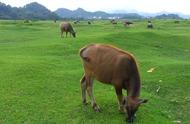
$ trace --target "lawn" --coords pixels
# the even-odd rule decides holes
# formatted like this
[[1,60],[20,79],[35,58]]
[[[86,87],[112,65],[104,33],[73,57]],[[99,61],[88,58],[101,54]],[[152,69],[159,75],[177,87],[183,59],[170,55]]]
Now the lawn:
[[[134,24],[128,27],[124,27],[121,20],[118,25],[111,25],[108,20],[93,21],[91,25],[87,25],[87,20],[75,25],[72,23],[74,28],[77,32],[77,38],[60,38],[59,22],[55,23],[52,21],[36,21],[28,23],[23,23],[23,21],[5,20],[1,20],[0,23],[0,124],[91,124],[120,124],[125,123],[124,115],[119,113],[118,109],[117,98],[113,87],[95,81],[94,86],[94,92],[96,100],[102,110],[101,114],[94,112],[90,105],[83,106],[81,100],[80,79],[83,74],[83,69],[80,58],[78,54],[79,49],[85,45],[91,43],[102,43],[111,44],[130,52],[135,56],[138,62],[142,81],[141,96],[150,100],[145,104],[139,108],[135,122],[137,124],[173,124],[177,123],[188,124],[190,123],[190,42],[190,20],[181,20],[179,24],[175,24],[173,20],[153,20],[154,29],[146,29],[147,20],[134,21]],[[153,72],[149,73],[147,71],[152,68],[154,68]]]

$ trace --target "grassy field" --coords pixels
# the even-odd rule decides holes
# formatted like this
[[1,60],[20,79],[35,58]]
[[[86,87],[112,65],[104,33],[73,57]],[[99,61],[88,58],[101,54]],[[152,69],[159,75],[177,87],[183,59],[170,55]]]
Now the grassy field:
[[[60,38],[58,23],[53,23],[53,21],[39,21],[24,24],[23,21],[0,21],[0,124],[91,124],[120,124],[125,123],[124,115],[119,113],[115,92],[112,86],[103,84],[96,81],[94,87],[94,91],[97,102],[102,109],[102,113],[95,113],[90,105],[83,106],[81,100],[81,93],[79,80],[83,74],[83,70],[80,58],[78,54],[79,49],[85,45],[91,43],[105,43],[114,45],[130,52],[135,56],[138,62],[142,81],[141,97],[149,99],[148,103],[140,107],[137,115],[136,124],[174,124],[179,123],[186,124],[190,124],[190,32],[190,20],[182,20],[179,24],[175,24],[173,20],[153,20],[155,28],[151,30],[146,28],[147,21],[135,21],[134,24],[126,28],[120,23],[114,26],[108,21],[94,21],[91,26],[84,22],[73,26],[77,32],[77,38]],[[151,74],[146,71],[151,68],[156,68]],[[159,92],[156,91],[160,88]]]

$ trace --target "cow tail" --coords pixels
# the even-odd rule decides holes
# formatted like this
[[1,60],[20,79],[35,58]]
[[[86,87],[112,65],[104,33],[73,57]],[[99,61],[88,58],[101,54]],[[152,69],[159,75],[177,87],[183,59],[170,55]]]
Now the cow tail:
[[83,56],[83,53],[85,49],[86,51],[86,47],[85,47],[81,49],[80,50],[80,56],[84,61],[89,62],[90,62],[90,58],[88,57]]

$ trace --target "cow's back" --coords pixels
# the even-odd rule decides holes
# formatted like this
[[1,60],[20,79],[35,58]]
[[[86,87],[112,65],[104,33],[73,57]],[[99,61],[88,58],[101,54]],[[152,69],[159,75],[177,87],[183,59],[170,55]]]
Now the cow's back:
[[87,73],[91,73],[96,79],[102,82],[110,83],[116,78],[127,78],[127,75],[129,75],[130,65],[130,64],[135,62],[134,61],[133,56],[128,53],[124,51],[119,49],[112,46],[106,45],[96,44],[92,44],[94,45],[89,45],[83,48],[82,48],[80,53],[82,58],[89,58],[87,62],[85,59],[83,59],[84,68]]
[[71,24],[67,22],[62,22],[60,25],[60,29],[63,31],[70,31],[71,27]]

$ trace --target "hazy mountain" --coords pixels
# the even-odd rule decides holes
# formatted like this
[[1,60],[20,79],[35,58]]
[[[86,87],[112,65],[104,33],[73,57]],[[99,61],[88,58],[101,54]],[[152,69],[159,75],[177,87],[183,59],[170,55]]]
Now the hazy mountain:
[[59,8],[61,9],[58,9],[54,12],[58,15],[63,18],[82,18],[86,19],[99,18],[105,19],[112,18],[122,18],[137,19],[144,18],[140,15],[135,13],[120,13],[116,14],[112,13],[107,13],[102,11],[90,12],[83,10],[85,9],[79,8],[78,9],[71,11],[73,10],[69,10],[64,8]]
[[28,4],[23,7],[23,11],[24,11],[26,15],[25,14],[26,18],[31,19],[44,19],[44,20],[48,19],[52,19],[59,18],[56,14],[52,12],[45,7],[41,5],[36,2],[35,2]]
[[8,5],[6,5],[2,3],[0,3],[0,19],[40,19],[44,20],[51,19],[56,19],[61,18],[58,15],[52,12],[42,5],[38,4],[37,2],[33,2],[33,3],[28,4],[23,7],[18,8],[16,7],[12,7]]
[[104,11],[89,12],[81,8],[79,8],[75,10],[71,10],[63,8],[60,8],[55,11],[56,14],[63,18],[80,18],[89,19],[93,18],[112,19],[116,18],[129,19],[137,19],[150,18],[148,17],[159,19],[176,19],[189,18],[190,16],[181,14],[181,13],[174,14],[166,12],[155,13],[151,13],[139,12],[135,10],[126,11],[122,10],[110,11],[110,13],[102,12]]
[[187,15],[185,15],[181,13],[176,13],[178,12],[174,13],[171,13],[164,11],[157,13],[145,13],[141,12],[140,14],[146,17],[151,17],[159,19],[179,19],[186,18],[190,18],[190,14],[189,16]]
[[72,11],[72,10],[67,9],[63,8],[60,8],[56,10],[55,13],[61,17],[64,18],[87,18],[87,19],[95,17],[100,17],[100,16],[104,18],[105,16],[106,18],[109,17],[109,14],[106,13],[101,11],[94,12],[90,12],[83,10],[85,9],[79,8],[77,9]]
[[104,11],[89,12],[81,8],[79,8],[75,10],[71,10],[63,8],[61,8],[57,9],[54,13],[49,10],[44,6],[36,2],[33,2],[22,7],[16,8],[18,7],[12,7],[3,3],[0,2],[0,19],[38,19],[45,20],[52,19],[69,18],[76,19],[80,18],[89,19],[114,19],[120,18],[125,19],[140,19],[149,17],[153,18],[162,19],[173,19],[190,18],[190,15],[185,15],[181,13],[174,13],[176,14],[166,12],[154,13],[149,13],[139,12],[135,10],[127,10],[129,11],[124,10],[120,10],[110,11],[110,13],[102,12]]
[[68,9],[62,8],[58,9],[54,12],[57,14],[57,15],[63,18],[68,17],[72,14],[72,11]]
[[[187,18],[185,19],[189,18],[190,20],[190,15],[184,14],[179,12],[175,12],[171,13],[172,12],[163,11],[155,13],[142,12],[132,9],[134,10],[113,10],[109,12],[112,13],[136,13],[147,18],[148,17],[154,18],[154,17],[164,14],[168,15],[169,14],[175,14],[182,18]],[[168,18],[171,18],[169,15]]]
[[93,12],[93,16],[99,17],[97,16],[102,17],[106,17],[111,16],[107,13],[102,11],[95,11],[97,12]]
[[153,18],[160,19],[182,19],[182,18],[178,16],[180,15],[174,14],[163,14],[161,15],[156,16]]
[[15,9],[10,6],[0,2],[0,19],[6,19],[17,18],[17,15],[15,11],[14,12]]

